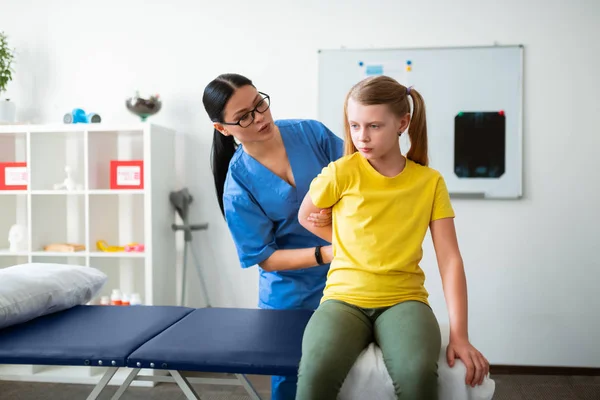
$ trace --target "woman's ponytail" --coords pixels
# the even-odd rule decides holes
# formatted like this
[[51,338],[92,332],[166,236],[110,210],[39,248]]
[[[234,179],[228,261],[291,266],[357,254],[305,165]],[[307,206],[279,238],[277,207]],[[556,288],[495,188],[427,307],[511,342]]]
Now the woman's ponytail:
[[212,152],[211,157],[211,163],[217,197],[218,202],[222,213],[224,215],[223,195],[225,182],[227,175],[230,162],[237,148],[233,136],[225,136],[215,129],[213,136]]
[[[203,96],[203,103],[206,111],[211,121],[215,123],[222,122],[225,106],[237,88],[248,85],[254,86],[251,80],[239,74],[224,74],[217,77],[206,86]],[[222,213],[224,215],[223,197],[224,193],[224,186],[228,171],[230,162],[237,148],[233,136],[225,136],[215,129],[213,135],[213,139],[211,159],[212,170],[218,203]]]

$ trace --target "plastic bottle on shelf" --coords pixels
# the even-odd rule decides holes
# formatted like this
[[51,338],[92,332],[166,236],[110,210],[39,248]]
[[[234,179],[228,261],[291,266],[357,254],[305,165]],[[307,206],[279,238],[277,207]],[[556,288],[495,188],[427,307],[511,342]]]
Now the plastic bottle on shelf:
[[127,294],[123,294],[122,298],[122,302],[121,305],[125,306],[129,306],[130,304],[130,299],[128,295]]
[[134,306],[135,305],[142,305],[141,297],[139,293],[132,293],[129,302],[130,300],[130,305]]
[[119,289],[113,289],[111,296],[111,305],[121,305],[122,303],[121,293]]

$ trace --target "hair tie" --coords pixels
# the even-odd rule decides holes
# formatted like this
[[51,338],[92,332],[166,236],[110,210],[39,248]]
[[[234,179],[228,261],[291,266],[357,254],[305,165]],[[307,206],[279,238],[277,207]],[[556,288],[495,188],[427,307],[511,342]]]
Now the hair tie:
[[410,95],[411,90],[413,86],[409,86],[411,87],[408,87],[406,91],[406,95]]

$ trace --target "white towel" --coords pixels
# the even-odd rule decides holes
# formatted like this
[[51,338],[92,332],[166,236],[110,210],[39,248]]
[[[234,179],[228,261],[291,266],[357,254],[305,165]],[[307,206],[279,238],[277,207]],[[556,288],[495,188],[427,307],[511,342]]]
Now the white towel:
[[[382,351],[372,342],[360,355],[343,384],[338,399],[342,400],[397,400],[391,379],[384,363]],[[495,390],[495,383],[490,377],[486,377],[482,385],[471,387],[465,384],[466,367],[460,360],[456,359],[454,367],[449,366],[446,359],[446,345],[441,348],[438,364],[438,383],[440,400],[491,400]]]

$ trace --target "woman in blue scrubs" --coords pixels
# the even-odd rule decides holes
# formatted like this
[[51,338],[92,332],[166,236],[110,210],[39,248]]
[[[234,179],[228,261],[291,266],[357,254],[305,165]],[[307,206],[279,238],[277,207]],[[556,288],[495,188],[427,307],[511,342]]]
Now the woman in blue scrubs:
[[[270,309],[316,309],[321,299],[332,254],[331,245],[303,228],[298,221],[298,210],[312,180],[327,164],[343,156],[343,141],[321,123],[313,120],[273,120],[270,111],[270,97],[256,89],[251,80],[238,74],[225,74],[219,76],[206,86],[203,97],[204,107],[214,126],[212,166],[218,201],[234,241],[242,269],[259,265],[259,307]],[[296,390],[296,376],[272,377],[272,400],[294,400]],[[329,209],[309,217],[316,225],[326,225],[332,221]]]

